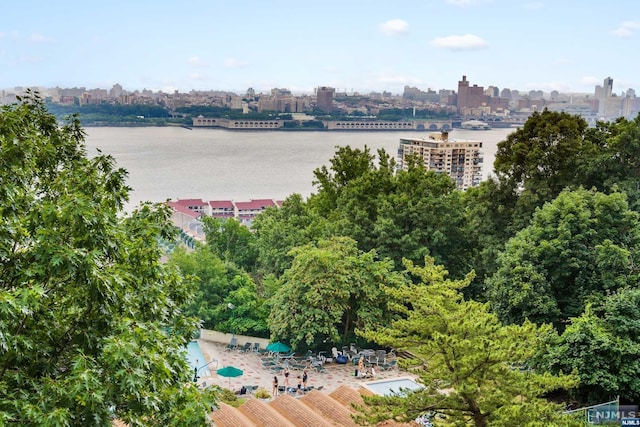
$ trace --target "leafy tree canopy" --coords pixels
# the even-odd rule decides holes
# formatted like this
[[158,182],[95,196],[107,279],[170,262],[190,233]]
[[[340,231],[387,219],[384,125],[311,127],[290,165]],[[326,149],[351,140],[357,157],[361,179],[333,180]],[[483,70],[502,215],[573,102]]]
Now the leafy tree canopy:
[[388,298],[389,309],[395,313],[393,321],[358,330],[365,338],[412,354],[414,358],[401,360],[401,364],[416,373],[423,388],[385,397],[365,397],[367,408],[360,421],[374,423],[389,419],[409,421],[424,414],[438,413],[445,416],[444,420],[434,419],[435,425],[514,426],[576,426],[581,424],[573,419],[562,415],[559,406],[548,402],[540,396],[552,390],[573,387],[576,383],[575,377],[541,374],[522,368],[535,353],[541,339],[550,330],[549,326],[537,327],[528,321],[521,325],[502,326],[495,315],[489,311],[488,305],[464,300],[460,291],[469,284],[473,274],[469,274],[465,279],[453,281],[445,279],[447,272],[427,257],[423,268],[406,261],[407,272],[419,279],[419,284],[405,284],[395,287],[382,287]]
[[364,253],[358,250],[354,240],[343,237],[337,237],[327,240],[321,240],[315,245],[310,244],[291,250],[294,258],[291,268],[285,271],[279,281],[279,287],[270,301],[269,327],[274,338],[287,340],[295,350],[305,346],[311,347],[325,341],[334,342],[344,342],[356,326],[362,328],[385,317],[380,287],[381,283],[394,284],[398,279],[392,271],[392,263],[388,261],[378,261],[374,251]]
[[640,255],[640,225],[638,214],[629,210],[624,193],[616,193],[609,195],[593,191],[578,190],[562,192],[553,202],[547,204],[534,215],[531,225],[520,232],[507,243],[505,251],[499,257],[497,272],[488,280],[488,296],[494,310],[503,321],[509,323],[519,323],[527,319],[539,324],[552,323],[561,329],[569,318],[580,316],[589,300],[600,300],[608,293],[628,285],[636,286],[639,272],[636,265]]
[[83,142],[84,134],[76,118],[61,127],[36,96],[27,96],[17,104],[1,107],[0,119],[0,425],[80,426],[107,425],[116,417],[133,426],[155,425],[204,426],[212,401],[191,382],[191,372],[184,356],[184,348],[197,326],[196,322],[182,313],[180,307],[189,299],[189,293],[174,270],[159,263],[161,253],[158,242],[161,238],[172,239],[174,231],[168,220],[169,212],[158,206],[144,205],[128,217],[120,218],[119,213],[130,192],[125,183],[126,171],[116,168],[114,159],[104,155],[88,158]]
[[618,398],[636,402],[640,395],[640,340],[638,333],[640,326],[640,288],[624,288],[606,297],[604,301],[590,305],[580,317],[571,320],[571,323],[560,337],[556,333],[549,336],[546,347],[536,365],[551,372],[577,372],[580,379],[580,385],[573,394],[582,402],[593,404]]
[[298,194],[293,194],[286,199],[280,208],[270,207],[256,217],[252,223],[252,229],[256,236],[255,245],[257,253],[257,267],[262,274],[279,276],[290,267],[293,257],[290,253],[291,249],[316,241],[320,238],[328,236],[328,221],[309,208],[309,204]]
[[255,238],[249,229],[241,224],[238,220],[231,218],[222,220],[210,217],[203,217],[204,229],[207,244],[210,248],[219,258],[228,262],[233,262],[240,267],[248,271],[252,271],[255,267],[257,255],[257,251],[255,247]]

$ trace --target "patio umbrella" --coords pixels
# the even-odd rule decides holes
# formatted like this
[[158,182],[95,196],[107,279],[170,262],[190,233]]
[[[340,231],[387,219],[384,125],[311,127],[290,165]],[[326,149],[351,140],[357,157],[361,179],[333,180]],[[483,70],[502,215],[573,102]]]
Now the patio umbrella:
[[230,378],[233,377],[237,377],[243,375],[243,371],[241,369],[231,366],[227,366],[217,370],[216,373],[220,376],[229,378],[229,389],[230,387]]
[[271,343],[266,347],[267,352],[268,351],[269,351],[277,353],[285,353],[291,351],[290,347],[278,341],[279,342]]

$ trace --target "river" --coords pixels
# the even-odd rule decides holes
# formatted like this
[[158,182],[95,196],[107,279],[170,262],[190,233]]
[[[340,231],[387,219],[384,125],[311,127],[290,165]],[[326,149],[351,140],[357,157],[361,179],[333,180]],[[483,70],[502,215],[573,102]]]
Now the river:
[[[133,189],[126,210],[130,211],[142,201],[163,201],[168,199],[189,198],[244,201],[263,198],[282,200],[294,192],[307,197],[317,190],[312,184],[314,170],[323,165],[328,165],[338,146],[357,148],[369,147],[374,154],[379,148],[396,157],[400,137],[426,137],[426,132],[337,132],[253,131],[232,131],[217,129],[188,129],[173,127],[88,127],[86,141],[89,156],[95,156],[98,148],[104,153],[113,155],[118,164],[129,172],[128,185]],[[479,140],[483,142],[484,154],[484,177],[490,176],[498,142],[516,129],[507,128],[478,131],[456,129],[449,134],[451,138]]]

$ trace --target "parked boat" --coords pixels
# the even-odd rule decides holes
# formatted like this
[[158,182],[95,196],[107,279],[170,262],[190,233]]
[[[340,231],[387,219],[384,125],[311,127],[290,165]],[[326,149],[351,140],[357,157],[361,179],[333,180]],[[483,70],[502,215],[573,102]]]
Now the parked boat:
[[461,126],[463,129],[472,130],[490,130],[491,126],[488,124],[484,122],[477,120],[472,120],[468,121],[462,122]]

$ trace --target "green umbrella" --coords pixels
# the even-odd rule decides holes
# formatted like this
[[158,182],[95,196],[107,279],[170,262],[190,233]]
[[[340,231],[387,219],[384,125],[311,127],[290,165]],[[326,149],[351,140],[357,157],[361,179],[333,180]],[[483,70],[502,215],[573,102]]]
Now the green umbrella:
[[243,371],[241,369],[231,366],[227,366],[217,370],[216,373],[220,376],[229,378],[229,389],[230,387],[230,378],[233,377],[237,377],[243,375]]
[[269,351],[277,353],[285,353],[291,351],[290,347],[278,341],[279,342],[271,343],[266,347],[267,352],[268,351]]

